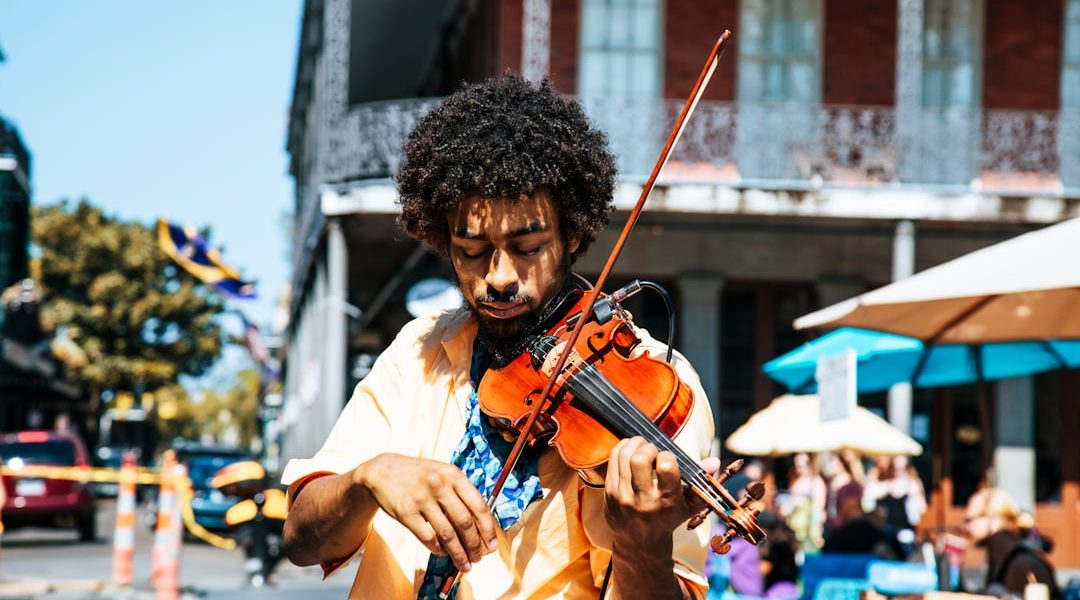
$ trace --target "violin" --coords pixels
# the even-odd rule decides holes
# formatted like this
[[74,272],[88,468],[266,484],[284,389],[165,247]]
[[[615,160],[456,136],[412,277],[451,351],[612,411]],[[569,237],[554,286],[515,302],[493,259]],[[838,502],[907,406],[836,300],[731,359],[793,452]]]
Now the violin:
[[[640,343],[628,313],[610,296],[604,297],[588,319],[582,319],[586,296],[578,290],[566,317],[544,334],[534,336],[526,343],[526,351],[503,368],[488,370],[479,383],[478,397],[481,410],[502,428],[516,435],[532,436],[529,443],[547,442],[569,467],[576,469],[588,485],[603,486],[593,470],[607,463],[611,450],[620,439],[637,436],[675,455],[685,489],[699,496],[708,507],[689,521],[689,529],[701,524],[709,512],[716,512],[728,528],[723,535],[712,538],[713,551],[726,554],[735,535],[757,545],[766,536],[756,522],[757,510],[747,506],[762,497],[765,487],[759,482],[751,483],[740,505],[721,484],[741,467],[741,460],[728,466],[715,480],[696,461],[672,441],[688,418],[694,402],[691,390],[681,381],[672,365],[647,353],[633,353]],[[555,384],[534,425],[528,429],[524,427],[536,403],[543,402],[542,389],[546,380],[554,376]],[[553,371],[558,358],[571,342],[570,327],[582,328],[561,372]]]

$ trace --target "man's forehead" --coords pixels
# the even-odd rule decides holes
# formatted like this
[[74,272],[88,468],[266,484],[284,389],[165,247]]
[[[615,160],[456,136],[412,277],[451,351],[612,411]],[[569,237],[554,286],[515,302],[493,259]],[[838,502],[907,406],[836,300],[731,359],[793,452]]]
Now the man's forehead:
[[557,220],[557,214],[551,201],[546,196],[524,197],[516,199],[471,197],[464,199],[447,214],[451,233],[459,237],[487,237],[494,235],[514,236],[549,230],[553,228]]

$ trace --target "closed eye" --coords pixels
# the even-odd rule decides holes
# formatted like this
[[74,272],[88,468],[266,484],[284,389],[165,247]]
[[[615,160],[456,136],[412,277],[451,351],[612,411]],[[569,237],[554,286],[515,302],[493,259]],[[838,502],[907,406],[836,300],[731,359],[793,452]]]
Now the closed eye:
[[488,253],[490,248],[487,244],[471,244],[467,245],[456,245],[457,250],[462,257],[466,259],[477,259],[482,257]]

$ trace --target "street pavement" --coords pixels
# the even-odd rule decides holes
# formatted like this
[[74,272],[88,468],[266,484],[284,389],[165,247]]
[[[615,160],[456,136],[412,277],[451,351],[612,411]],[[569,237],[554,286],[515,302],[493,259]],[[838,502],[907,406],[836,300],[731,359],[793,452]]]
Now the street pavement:
[[[135,555],[133,570],[134,583],[131,590],[120,590],[110,582],[112,567],[112,535],[115,519],[115,503],[109,499],[99,502],[97,542],[79,542],[75,531],[40,528],[24,528],[5,531],[0,546],[0,599],[19,598],[77,599],[84,598],[153,598],[150,580],[153,536],[140,506],[137,513]],[[211,600],[230,600],[253,597],[268,598],[287,598],[302,594],[306,600],[339,599],[346,597],[356,565],[324,582],[319,567],[300,568],[284,560],[277,566],[275,584],[256,589],[246,586],[243,552],[239,549],[229,551],[216,548],[200,541],[184,542],[181,555],[180,580],[184,596],[205,598]]]

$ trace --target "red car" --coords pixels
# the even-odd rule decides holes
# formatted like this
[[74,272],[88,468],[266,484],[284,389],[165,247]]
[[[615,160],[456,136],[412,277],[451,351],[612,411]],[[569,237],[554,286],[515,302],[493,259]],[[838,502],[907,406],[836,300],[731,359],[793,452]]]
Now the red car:
[[88,455],[82,440],[73,434],[42,431],[25,431],[16,433],[0,434],[0,459],[13,475],[4,477],[6,499],[1,516],[4,527],[17,527],[23,525],[55,525],[77,529],[81,540],[90,541],[96,538],[96,505],[90,485],[68,479],[57,479],[16,475],[20,469],[35,465],[89,468]]

